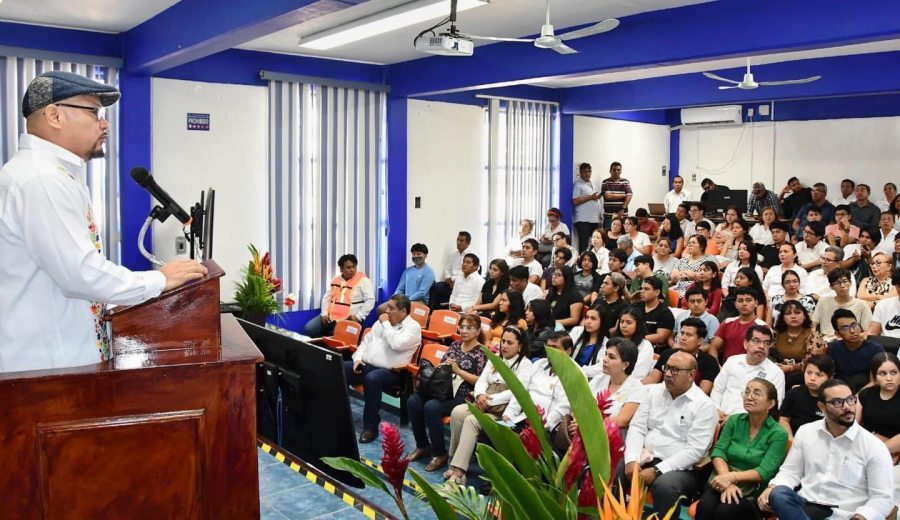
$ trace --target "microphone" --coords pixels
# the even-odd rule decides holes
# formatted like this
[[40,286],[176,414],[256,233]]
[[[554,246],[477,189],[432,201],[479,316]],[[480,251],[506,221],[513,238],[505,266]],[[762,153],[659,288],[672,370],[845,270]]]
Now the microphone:
[[[182,224],[187,225],[190,223],[191,219],[190,215],[164,190],[156,183],[149,171],[142,167],[134,167],[131,171],[132,178],[159,202],[163,207],[164,212],[175,216]],[[165,221],[164,217],[161,221]]]

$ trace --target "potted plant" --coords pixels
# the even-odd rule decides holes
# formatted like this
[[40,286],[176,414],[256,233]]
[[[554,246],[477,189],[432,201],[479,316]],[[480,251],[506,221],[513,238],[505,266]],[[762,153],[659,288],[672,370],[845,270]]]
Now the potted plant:
[[[242,312],[243,318],[259,325],[264,325],[267,316],[280,311],[280,304],[275,296],[282,290],[282,281],[274,275],[274,271],[271,264],[271,258],[268,252],[261,256],[256,247],[252,243],[248,247],[251,254],[251,259],[247,267],[242,270],[242,279],[235,283],[236,291],[234,297]],[[294,302],[284,301],[289,305]]]

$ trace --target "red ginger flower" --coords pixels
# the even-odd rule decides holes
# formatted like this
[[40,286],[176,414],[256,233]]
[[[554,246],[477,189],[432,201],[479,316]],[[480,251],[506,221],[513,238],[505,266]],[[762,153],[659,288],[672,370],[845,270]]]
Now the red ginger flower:
[[[577,497],[577,504],[579,508],[590,508],[594,509],[598,507],[597,498],[590,470],[588,470],[585,475]],[[586,519],[591,518],[590,516],[579,514],[578,519]]]
[[527,427],[520,432],[519,436],[526,450],[531,457],[536,460],[539,458],[543,450],[541,445],[536,435],[534,428],[529,424]]
[[404,479],[407,468],[410,462],[408,458],[403,456],[404,450],[404,445],[398,429],[392,423],[382,422],[380,428],[382,436],[382,444],[383,454],[381,465],[385,475],[397,494],[401,494]]
[[[614,473],[619,463],[622,459],[624,455],[624,440],[620,429],[615,421],[610,417],[604,417],[604,424],[608,434],[610,455],[610,468],[612,468]],[[612,483],[614,478],[613,473],[610,476],[610,483]]]
[[611,393],[606,389],[596,395],[598,408],[604,417],[609,417],[607,411],[612,405]]
[[577,430],[574,436],[571,440],[569,455],[569,465],[565,474],[565,485],[566,491],[570,489],[584,469],[587,464],[586,454],[579,430]]

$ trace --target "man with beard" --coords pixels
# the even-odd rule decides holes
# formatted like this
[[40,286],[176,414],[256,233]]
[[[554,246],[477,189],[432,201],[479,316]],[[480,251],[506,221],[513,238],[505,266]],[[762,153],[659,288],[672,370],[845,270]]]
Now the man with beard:
[[137,304],[206,274],[206,268],[191,260],[177,260],[164,265],[157,271],[134,272],[108,261],[101,252],[100,232],[94,219],[86,178],[86,161],[102,157],[109,129],[103,110],[118,101],[120,94],[116,88],[68,72],[52,71],[38,75],[28,86],[22,104],[22,114],[26,119],[26,133],[21,136],[17,153],[0,171],[0,372],[72,367],[101,362],[109,357],[109,342],[103,320],[106,304]]
[[[841,380],[834,379],[825,382],[820,388],[817,406],[824,414],[824,419],[803,425],[797,430],[792,446],[779,472],[757,499],[762,511],[773,512],[781,519],[814,519],[835,518],[861,520],[884,519],[893,509],[893,485],[891,456],[884,443],[855,422],[857,398],[849,386]],[[793,491],[799,484],[801,490]]]

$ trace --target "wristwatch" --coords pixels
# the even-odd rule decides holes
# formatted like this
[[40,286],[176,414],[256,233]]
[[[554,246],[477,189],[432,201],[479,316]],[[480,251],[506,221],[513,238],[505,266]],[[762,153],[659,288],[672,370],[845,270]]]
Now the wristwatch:
[[659,478],[662,474],[661,470],[656,466],[652,466],[652,468],[655,474],[655,478]]

